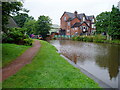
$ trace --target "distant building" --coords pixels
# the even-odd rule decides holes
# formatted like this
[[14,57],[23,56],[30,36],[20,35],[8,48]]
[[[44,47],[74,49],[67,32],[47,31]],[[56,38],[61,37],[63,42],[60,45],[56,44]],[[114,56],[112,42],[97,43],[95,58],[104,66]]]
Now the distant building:
[[96,32],[96,29],[94,25],[95,23],[95,19],[94,15],[88,16],[87,17],[84,13],[78,14],[76,10],[74,13],[66,12],[64,12],[60,19],[61,24],[60,22],[60,29],[61,27],[60,31],[60,35],[89,35],[93,33],[95,30]]

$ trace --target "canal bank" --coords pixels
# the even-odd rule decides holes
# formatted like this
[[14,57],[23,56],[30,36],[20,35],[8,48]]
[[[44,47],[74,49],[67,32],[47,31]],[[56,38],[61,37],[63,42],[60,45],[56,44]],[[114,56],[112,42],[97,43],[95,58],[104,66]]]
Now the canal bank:
[[84,74],[77,68],[76,68],[70,64],[62,57],[56,51],[57,49],[52,45],[45,41],[40,40],[41,47],[36,56],[30,63],[26,65],[19,71],[14,75],[10,77],[4,81],[2,83],[2,87],[5,88],[100,88],[100,87],[95,81],[88,77]]
[[77,63],[76,64],[91,74],[96,77],[100,80],[105,83],[109,86],[113,88],[118,88],[118,82],[119,68],[120,64],[119,61],[120,57],[119,56],[120,52],[119,51],[120,47],[116,45],[101,44],[91,43],[81,42],[77,41],[63,40],[56,40],[49,42],[56,47],[59,51],[62,54],[71,60],[72,60],[74,61],[75,57],[77,59]]
[[100,85],[98,86],[101,86],[103,88],[112,88],[112,87],[102,81],[87,71],[79,66],[79,65],[76,64],[69,59],[63,55],[61,54],[62,57],[66,60],[72,65],[77,68],[81,70],[80,71],[86,75],[91,78],[96,82]]

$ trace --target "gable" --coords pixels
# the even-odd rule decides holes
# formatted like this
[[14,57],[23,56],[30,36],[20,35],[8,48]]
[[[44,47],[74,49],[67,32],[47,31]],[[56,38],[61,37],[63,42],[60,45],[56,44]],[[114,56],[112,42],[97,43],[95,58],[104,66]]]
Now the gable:
[[80,26],[85,26],[90,27],[86,22],[82,22]]

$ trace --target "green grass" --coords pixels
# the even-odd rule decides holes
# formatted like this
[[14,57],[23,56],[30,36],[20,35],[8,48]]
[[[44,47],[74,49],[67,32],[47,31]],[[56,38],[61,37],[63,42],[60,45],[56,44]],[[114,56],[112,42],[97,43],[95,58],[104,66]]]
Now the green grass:
[[39,52],[38,53],[35,57],[30,64],[28,64],[24,67],[18,72],[14,75],[9,78],[3,82],[3,88],[99,88],[98,84],[96,83],[91,79],[82,73],[81,74],[80,70],[74,67],[70,64],[56,52],[56,48],[48,43],[44,41],[41,41],[41,45],[42,45]]
[[72,38],[72,40],[79,41],[89,42],[102,43],[114,44],[118,44],[119,45],[120,44],[120,40],[106,40],[106,37],[102,35],[96,35],[94,36],[76,36]]
[[30,46],[21,45],[11,44],[0,44],[1,47],[2,45],[2,67],[4,67],[10,63],[23,53],[24,51],[30,47]]

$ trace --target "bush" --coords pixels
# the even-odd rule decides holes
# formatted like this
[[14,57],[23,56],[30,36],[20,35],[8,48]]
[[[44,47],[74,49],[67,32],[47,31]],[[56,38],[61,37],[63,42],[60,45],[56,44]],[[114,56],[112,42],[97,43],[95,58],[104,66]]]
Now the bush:
[[115,44],[120,44],[120,40],[114,40],[110,41],[110,43]]
[[23,40],[24,41],[24,45],[28,45],[26,46],[32,45],[33,40],[31,38],[28,38]]
[[[8,33],[7,34],[3,33],[3,41],[2,39],[3,43],[13,43],[23,45],[31,45],[31,40],[30,40],[28,35],[25,35],[25,29],[23,28],[10,28]],[[23,39],[29,39],[27,40],[23,41],[25,40]]]

